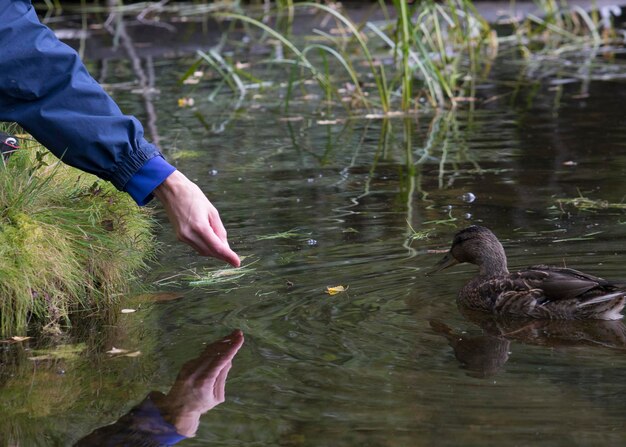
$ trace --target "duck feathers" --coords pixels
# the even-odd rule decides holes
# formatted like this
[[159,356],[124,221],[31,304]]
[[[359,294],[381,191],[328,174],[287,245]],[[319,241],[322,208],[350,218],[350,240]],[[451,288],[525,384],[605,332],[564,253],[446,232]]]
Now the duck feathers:
[[459,293],[459,301],[471,308],[522,317],[557,319],[581,319],[592,318],[613,320],[622,318],[621,312],[626,302],[626,291],[618,289],[616,285],[600,278],[571,269],[545,266],[534,266],[524,270],[488,278],[478,277],[470,281]]

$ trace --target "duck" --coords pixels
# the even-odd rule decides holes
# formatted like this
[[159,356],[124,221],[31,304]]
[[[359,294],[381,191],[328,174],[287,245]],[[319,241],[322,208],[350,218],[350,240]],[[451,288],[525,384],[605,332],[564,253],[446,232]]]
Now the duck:
[[492,231],[485,227],[474,225],[463,229],[455,235],[450,249],[428,274],[436,273],[460,263],[469,263],[477,265],[479,269],[478,274],[464,285],[458,293],[457,299],[458,305],[471,309],[490,313],[496,316],[559,320],[583,320],[587,319],[616,320],[623,318],[622,312],[626,303],[626,283],[605,280],[601,278],[569,268],[544,265],[536,265],[514,272],[509,272],[504,248]]

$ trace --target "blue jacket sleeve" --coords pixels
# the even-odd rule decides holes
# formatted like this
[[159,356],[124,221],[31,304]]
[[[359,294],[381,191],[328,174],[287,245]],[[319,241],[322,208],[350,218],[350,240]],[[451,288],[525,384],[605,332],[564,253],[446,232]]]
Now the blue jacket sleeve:
[[[136,118],[124,115],[113,100],[89,74],[75,51],[58,40],[51,30],[40,23],[29,0],[0,0],[0,120],[17,122],[26,130],[58,157],[68,164],[113,183],[118,189],[126,191],[140,204],[150,199],[152,190],[162,182],[175,169],[164,160],[156,147],[145,140],[142,126]],[[146,165],[154,157],[160,158]]]
[[73,447],[87,447],[91,446],[110,447],[126,446],[133,447],[151,447],[172,446],[187,438],[176,432],[176,427],[165,420],[160,410],[152,400],[157,395],[163,395],[158,392],[152,392],[139,404],[115,423],[98,429],[76,443]]

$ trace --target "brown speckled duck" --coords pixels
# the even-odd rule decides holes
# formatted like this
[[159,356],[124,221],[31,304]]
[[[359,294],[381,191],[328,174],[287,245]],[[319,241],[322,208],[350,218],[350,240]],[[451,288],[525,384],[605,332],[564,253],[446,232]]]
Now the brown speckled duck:
[[617,320],[623,317],[621,313],[626,303],[626,283],[611,282],[573,269],[539,265],[512,273],[508,272],[505,252],[500,242],[489,229],[479,226],[471,226],[458,232],[455,236],[449,251],[430,273],[434,273],[459,263],[468,262],[479,266],[479,273],[460,290],[458,297],[458,303],[471,309],[485,311],[496,315],[505,316],[544,319],[592,319]]

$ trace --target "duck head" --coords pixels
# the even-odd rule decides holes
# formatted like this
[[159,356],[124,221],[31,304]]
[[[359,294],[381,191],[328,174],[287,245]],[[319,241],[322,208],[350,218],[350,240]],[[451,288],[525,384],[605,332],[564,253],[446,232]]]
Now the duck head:
[[503,247],[495,235],[487,228],[479,226],[470,226],[458,232],[454,237],[451,248],[439,263],[437,263],[433,269],[427,273],[429,275],[440,271],[457,264],[462,263],[471,263],[479,266],[481,275],[496,275],[508,273],[506,256]]

